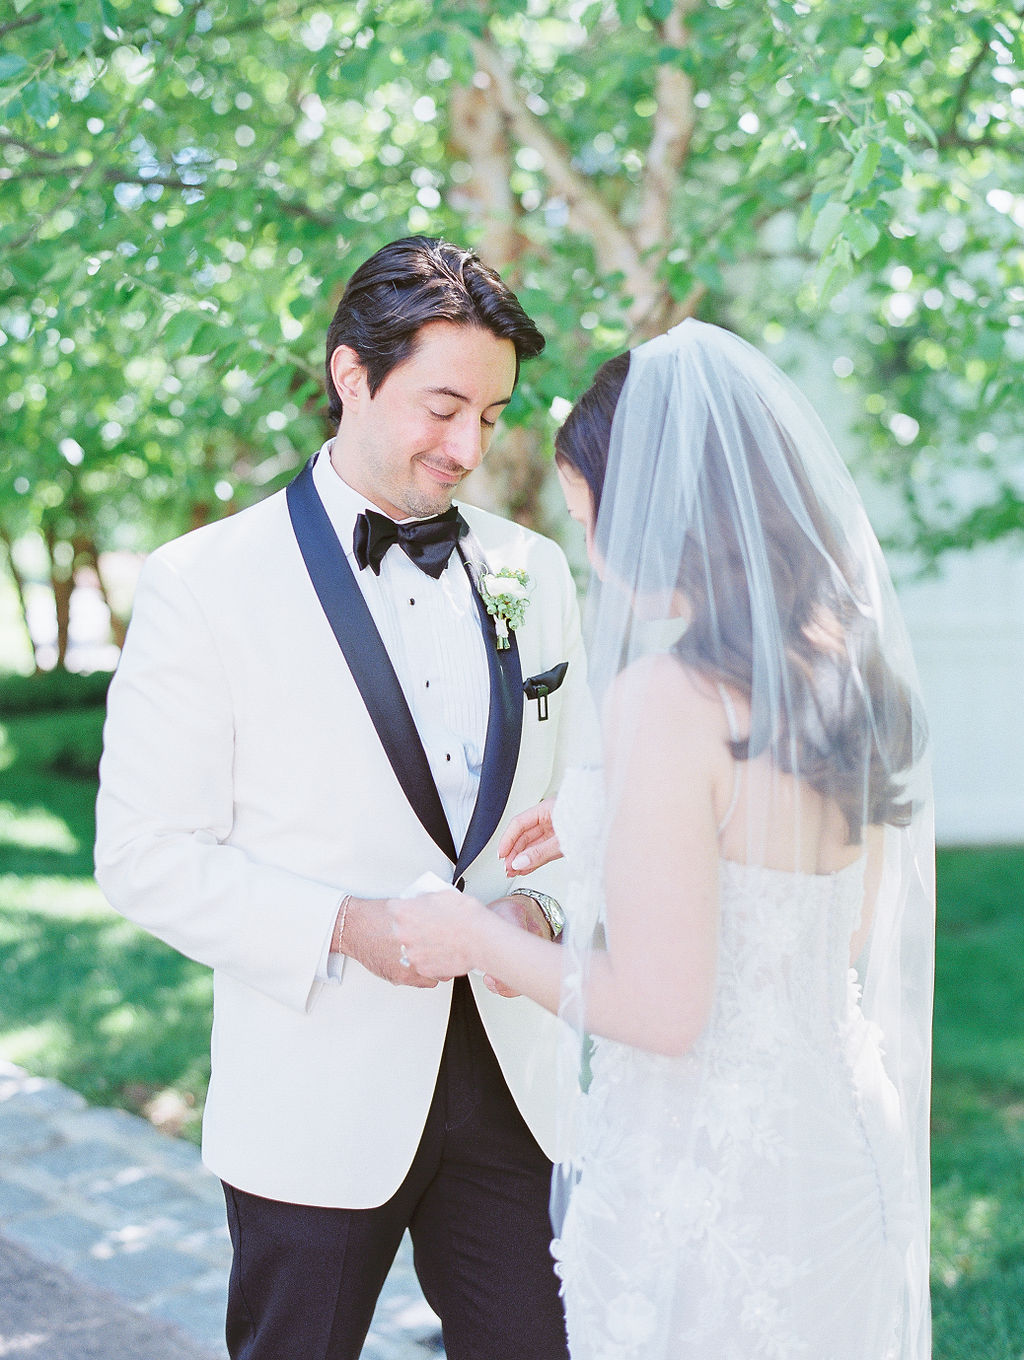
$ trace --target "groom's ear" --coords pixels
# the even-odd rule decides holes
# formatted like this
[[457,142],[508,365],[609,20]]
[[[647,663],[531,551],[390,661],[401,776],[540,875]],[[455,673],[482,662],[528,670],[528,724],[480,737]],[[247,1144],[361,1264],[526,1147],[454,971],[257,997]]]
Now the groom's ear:
[[359,356],[354,349],[346,345],[340,345],[331,353],[330,370],[332,381],[344,407],[358,402],[361,397],[368,394],[368,388],[365,368]]

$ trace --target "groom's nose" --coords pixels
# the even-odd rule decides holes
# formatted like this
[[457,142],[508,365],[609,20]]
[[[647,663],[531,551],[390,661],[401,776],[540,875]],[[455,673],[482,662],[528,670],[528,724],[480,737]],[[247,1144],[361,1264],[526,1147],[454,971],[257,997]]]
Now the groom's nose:
[[482,461],[487,445],[486,437],[490,432],[477,423],[468,420],[458,423],[457,427],[450,431],[450,436],[445,442],[445,452],[456,463],[468,471],[475,469]]

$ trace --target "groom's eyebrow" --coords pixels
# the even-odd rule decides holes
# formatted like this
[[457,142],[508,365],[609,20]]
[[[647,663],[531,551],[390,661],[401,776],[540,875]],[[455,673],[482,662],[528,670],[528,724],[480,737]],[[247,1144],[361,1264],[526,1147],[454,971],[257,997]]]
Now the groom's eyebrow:
[[[432,395],[447,396],[467,404],[471,400],[467,395],[449,387],[438,386],[425,388],[426,392]],[[487,409],[493,406],[507,406],[511,400],[511,396],[489,403]]]

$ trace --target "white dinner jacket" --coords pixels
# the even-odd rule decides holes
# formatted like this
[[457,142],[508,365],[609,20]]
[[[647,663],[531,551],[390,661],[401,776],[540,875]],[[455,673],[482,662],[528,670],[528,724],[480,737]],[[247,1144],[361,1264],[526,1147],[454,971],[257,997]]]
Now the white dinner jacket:
[[[214,971],[212,1075],[204,1118],[203,1159],[219,1177],[251,1193],[290,1202],[354,1208],[378,1205],[395,1193],[412,1161],[434,1088],[450,1005],[451,983],[429,990],[395,987],[346,958],[339,984],[320,983],[316,973],[343,893],[377,899],[397,894],[428,869],[451,882],[452,865],[423,827],[400,786],[307,575],[282,492],[241,513],[179,538],[152,553],[141,574],[129,633],[110,689],[97,813],[96,877],[114,909]],[[565,682],[548,700],[547,722],[525,698],[519,758],[504,817],[465,875],[467,891],[489,901],[508,890],[495,845],[508,818],[556,790],[567,755],[569,712],[584,710],[584,672],[575,590],[564,556],[553,542],[485,511],[461,506],[491,568],[523,567],[533,580],[531,599],[517,637],[524,678],[569,661]],[[498,998],[471,979],[485,1026],[512,1093],[543,1149],[554,1156],[554,1053],[557,1022],[529,1000]],[[535,883],[559,896],[562,866],[552,864]]]

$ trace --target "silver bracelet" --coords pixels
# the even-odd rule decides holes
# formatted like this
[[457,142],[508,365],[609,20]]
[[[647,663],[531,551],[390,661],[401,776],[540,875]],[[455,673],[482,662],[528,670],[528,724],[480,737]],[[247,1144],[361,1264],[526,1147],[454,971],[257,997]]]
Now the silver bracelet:
[[340,908],[338,918],[338,925],[335,943],[336,947],[333,952],[340,952],[340,946],[346,922],[348,909],[352,895],[347,893],[343,899]]
[[527,897],[534,901],[542,913],[550,931],[552,940],[560,939],[565,923],[565,916],[562,907],[554,897],[529,887],[516,886],[510,890],[510,895],[519,895]]

